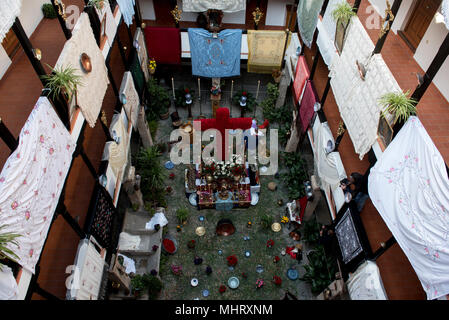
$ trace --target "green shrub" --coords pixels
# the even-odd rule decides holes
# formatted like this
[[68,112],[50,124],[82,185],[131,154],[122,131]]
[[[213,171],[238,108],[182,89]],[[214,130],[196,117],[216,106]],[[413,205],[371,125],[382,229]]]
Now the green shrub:
[[178,208],[176,211],[178,222],[181,224],[188,220],[187,219],[189,214],[189,210],[185,207],[181,207],[183,208]]
[[54,9],[53,5],[49,3],[44,3],[41,8],[44,16],[44,18],[53,19],[57,18],[57,14],[55,10]]
[[146,149],[142,148],[139,152],[136,157],[136,161],[135,168],[136,166],[136,171],[141,177],[141,189],[143,196],[145,200],[151,200],[155,202],[155,206],[160,200],[160,195],[163,191],[165,176],[165,172],[160,159],[161,155],[157,147],[153,146]]
[[315,250],[309,253],[307,257],[308,257],[309,264],[304,266],[306,272],[305,272],[304,276],[300,279],[307,282],[311,285],[311,289],[313,294],[319,294],[334,280],[334,276],[337,270],[335,264],[331,258],[326,257],[325,252],[323,246],[317,246]]
[[282,154],[285,167],[289,168],[288,172],[281,174],[281,178],[287,187],[288,191],[288,195],[290,199],[299,199],[305,195],[304,181],[306,181],[308,177],[305,165],[305,161],[301,157],[299,153],[291,153],[283,152]]
[[149,298],[151,300],[155,300],[163,287],[163,284],[159,278],[150,274],[145,274],[141,275],[137,273],[131,280],[131,284],[133,291],[138,291],[140,296],[144,291],[148,290]]
[[314,244],[318,242],[319,238],[319,231],[320,233],[319,225],[313,220],[309,221],[306,221],[303,225],[303,234],[302,239],[307,242],[311,244]]
[[276,111],[275,107],[277,99],[279,95],[279,91],[277,85],[272,83],[268,83],[267,86],[267,96],[260,104],[262,108],[264,118],[269,120],[270,122],[273,121],[273,116],[272,118],[271,113]]
[[170,97],[168,90],[157,84],[157,80],[151,78],[147,85],[148,86],[149,98],[149,105],[147,111],[147,119],[152,120],[157,120],[159,115],[167,113],[171,104]]
[[265,213],[265,214],[261,216],[261,224],[264,229],[269,229],[271,226],[273,222],[273,217],[267,213]]
[[153,140],[154,141],[156,137],[156,133],[158,128],[159,123],[158,121],[153,119],[148,119],[147,117],[149,129]]

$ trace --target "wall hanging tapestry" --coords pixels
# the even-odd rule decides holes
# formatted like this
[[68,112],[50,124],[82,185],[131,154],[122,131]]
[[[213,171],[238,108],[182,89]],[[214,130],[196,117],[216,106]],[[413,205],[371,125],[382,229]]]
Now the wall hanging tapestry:
[[142,95],[146,85],[145,76],[141,66],[137,52],[132,53],[132,58],[130,66],[130,71],[132,75],[132,77],[134,81],[135,88],[139,95]]
[[118,144],[114,141],[107,142],[104,149],[103,160],[109,159],[109,164],[117,180],[122,180],[127,163],[128,157],[128,150],[129,142],[128,127],[125,112],[126,111],[122,110],[121,114],[115,114],[111,122],[110,131],[112,137],[117,136],[120,140]]
[[379,269],[376,263],[368,260],[358,267],[355,273],[350,274],[347,284],[348,289],[351,300],[388,300],[387,297],[380,274]]
[[16,18],[20,15],[21,10],[22,0],[2,0],[0,3],[0,42],[2,42],[6,34],[7,34],[14,23]]
[[101,23],[101,36],[105,35],[107,36],[107,40],[110,46],[112,47],[114,43],[114,39],[118,28],[113,14],[108,0],[105,0],[104,3],[103,8],[101,9],[96,8],[97,13],[100,21]]
[[143,70],[145,77],[147,83],[150,78],[150,76],[148,66],[148,54],[146,46],[145,38],[141,28],[137,28],[134,38],[134,46],[138,45],[137,46],[137,51],[142,70]]
[[390,144],[370,172],[368,183],[368,189],[371,200],[412,265],[429,299],[436,299],[449,293],[449,182],[444,160],[420,121],[417,117],[411,116],[407,122]]
[[247,71],[255,73],[271,73],[275,70],[279,70],[281,68],[283,57],[286,38],[286,33],[283,31],[271,31],[247,30],[248,51],[248,62]]
[[124,107],[127,116],[131,121],[134,129],[137,130],[137,123],[140,103],[139,97],[137,92],[135,88],[133,78],[131,72],[128,71],[124,73],[120,89],[120,98],[123,104],[124,98],[126,101]]
[[311,48],[312,43],[319,16],[324,0],[301,0],[297,8],[297,17],[299,32],[304,43],[307,47]]
[[221,31],[215,38],[212,33],[200,28],[189,28],[188,32],[191,51],[192,70],[192,74],[196,76],[215,78],[236,76],[240,76],[240,60],[241,48],[242,30],[238,29],[229,29]]
[[296,104],[298,104],[301,99],[301,95],[302,95],[305,84],[310,75],[310,73],[306,60],[304,56],[299,56],[296,68],[295,74],[295,78],[293,84],[293,95],[295,103]]
[[359,239],[355,225],[351,214],[351,210],[347,209],[340,221],[339,221],[335,227],[335,231],[341,251],[343,261],[346,265],[350,262],[361,253],[363,252],[363,249]]
[[[65,68],[69,66],[77,70],[77,74],[81,76],[82,85],[77,87],[77,99],[72,99],[77,101],[79,107],[83,115],[90,127],[94,127],[102,106],[104,96],[106,92],[109,82],[107,71],[104,58],[98,46],[91,28],[89,17],[86,13],[82,13],[75,26],[72,32],[72,36],[65,44],[56,64],[57,68]],[[91,72],[86,72],[81,68],[80,58],[84,52],[90,57],[92,68]],[[70,112],[72,115],[76,105],[73,105]]]
[[90,232],[99,242],[104,248],[109,248],[112,242],[112,225],[116,210],[114,206],[111,198],[108,192],[102,186],[98,186],[98,190],[95,207],[94,216],[92,223],[90,227]]
[[61,121],[47,98],[40,97],[20,133],[18,147],[7,160],[0,175],[0,225],[7,225],[3,232],[11,232],[21,234],[18,238],[19,248],[15,246],[8,247],[19,256],[18,263],[24,268],[34,273],[35,265],[39,259],[41,251],[49,229],[72,159],[72,154],[76,145],[71,136]]
[[135,13],[134,9],[135,1],[136,0],[116,0],[116,1],[119,6],[120,12],[122,13],[124,21],[127,25],[129,27],[133,22],[133,17]]
[[185,12],[204,12],[210,9],[222,10],[224,12],[228,12],[230,13],[239,11],[246,10],[246,0],[220,0],[222,1],[214,0],[182,0],[182,10]]
[[150,57],[154,58],[158,64],[181,64],[181,38],[180,29],[176,28],[150,27],[145,27],[145,36],[149,58]]
[[304,133],[308,128],[315,112],[314,109],[315,104],[320,101],[319,100],[315,87],[311,80],[307,80],[303,96],[300,105],[299,112],[302,128],[302,133]]

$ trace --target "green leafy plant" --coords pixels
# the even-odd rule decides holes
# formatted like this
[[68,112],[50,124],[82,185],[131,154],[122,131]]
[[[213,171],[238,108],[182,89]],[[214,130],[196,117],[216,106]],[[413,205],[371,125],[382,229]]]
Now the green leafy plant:
[[409,97],[410,93],[410,89],[406,92],[392,92],[385,94],[379,98],[379,102],[383,108],[382,115],[384,117],[386,117],[388,113],[393,115],[395,124],[399,120],[402,122],[406,122],[408,118],[412,115],[416,115],[416,109],[417,101]]
[[185,96],[188,92],[191,96],[191,99],[194,100],[195,94],[195,90],[192,89],[187,86],[182,86],[175,90],[175,94],[176,98],[175,100],[175,104],[177,108],[182,107],[187,107]]
[[290,137],[291,132],[290,129],[290,124],[286,123],[280,125],[278,130],[278,134],[280,145],[285,145]]
[[334,276],[337,270],[335,265],[331,258],[326,257],[325,252],[323,246],[317,246],[314,251],[310,252],[307,257],[309,262],[308,265],[304,265],[305,271],[306,271],[303,277],[299,279],[307,282],[311,285],[311,289],[313,294],[317,294],[321,293],[324,289],[328,287],[330,283],[334,280]]
[[335,22],[339,21],[345,25],[348,24],[352,17],[356,15],[356,13],[351,5],[345,1],[346,2],[339,3],[332,12],[332,16]]
[[320,233],[319,225],[313,220],[309,221],[306,221],[303,225],[302,239],[307,242],[311,244],[315,244],[318,242],[319,238],[319,231]]
[[288,195],[290,199],[299,199],[305,195],[304,181],[308,178],[306,169],[305,162],[302,158],[299,153],[291,153],[283,152],[282,155],[285,167],[289,168],[288,172],[281,174],[281,178],[287,187],[288,191]]
[[103,8],[104,4],[104,0],[91,0],[88,2],[88,6],[92,6],[96,7],[99,11],[100,10]]
[[41,8],[44,16],[44,18],[50,19],[54,19],[57,18],[57,14],[55,10],[54,9],[53,5],[49,3],[44,3]]
[[273,217],[267,213],[266,213],[261,216],[261,226],[265,229],[269,229],[271,226],[273,222]]
[[77,70],[71,66],[63,67],[62,66],[53,68],[47,64],[48,67],[52,69],[52,73],[48,75],[42,75],[41,78],[46,81],[46,87],[50,90],[50,94],[53,99],[55,99],[61,95],[59,94],[64,94],[66,98],[70,101],[73,95],[76,91],[78,86],[82,86],[81,76],[75,73]]
[[185,207],[181,207],[183,208],[178,208],[176,211],[177,218],[179,223],[182,224],[187,221],[187,219],[189,214],[189,210]]
[[[7,259],[15,262],[18,257],[9,247],[8,249],[8,245],[13,245],[18,247],[18,243],[16,239],[17,238],[21,236],[21,235],[14,233],[8,232],[6,233],[0,233],[0,260]],[[0,231],[6,227],[6,225],[2,226],[0,226]],[[3,264],[0,263],[0,270],[2,270]]]
[[148,290],[149,297],[150,301],[156,299],[163,286],[161,280],[157,277],[150,274],[146,273],[142,275],[136,274],[131,280],[131,285],[133,290],[136,294],[140,296],[143,292]]
[[152,136],[153,140],[155,139],[157,130],[159,125],[159,122],[157,120],[151,119],[153,120],[146,119],[148,120],[148,124],[151,136]]
[[149,300],[156,300],[159,294],[163,287],[163,283],[162,282],[158,277],[151,275],[147,275],[147,277],[146,281],[148,285],[148,288]]
[[[232,103],[237,106],[241,109],[241,117],[244,117],[244,113],[247,112],[252,112],[257,105],[256,99],[254,97],[251,93],[246,90],[241,90],[237,91],[232,98]],[[241,106],[240,104],[240,100],[243,95],[247,97],[246,106]]]
[[279,91],[277,85],[272,83],[268,83],[267,86],[267,97],[262,101],[260,105],[261,105],[264,117],[270,121],[272,121],[275,119],[271,117],[272,113],[277,111],[275,109],[276,101],[279,95]]
[[168,90],[157,84],[156,79],[150,79],[147,84],[148,88],[149,96],[149,105],[147,109],[147,117],[148,121],[157,120],[159,115],[166,114],[168,111],[171,103],[169,94]]

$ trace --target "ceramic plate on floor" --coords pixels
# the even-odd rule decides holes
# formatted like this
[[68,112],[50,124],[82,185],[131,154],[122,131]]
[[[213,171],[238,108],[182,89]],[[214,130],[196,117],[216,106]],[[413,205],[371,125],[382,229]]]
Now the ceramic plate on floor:
[[174,168],[174,163],[170,161],[167,161],[164,166],[165,166],[166,169],[170,169],[169,170]]
[[228,281],[228,285],[231,289],[235,289],[239,286],[239,282],[238,278],[234,277],[230,277]]
[[299,275],[297,270],[295,269],[288,269],[287,273],[287,277],[291,280],[295,280],[297,279]]
[[205,297],[209,296],[209,291],[206,289],[202,291],[202,295]]
[[252,195],[251,193],[251,205],[253,205],[253,206],[257,204],[259,200],[259,195],[257,193],[253,193]]
[[196,201],[197,196],[196,193],[192,193],[189,197],[189,201],[192,206],[197,206],[197,199]]
[[191,281],[191,286],[196,287],[198,284],[198,279],[196,278],[192,278]]

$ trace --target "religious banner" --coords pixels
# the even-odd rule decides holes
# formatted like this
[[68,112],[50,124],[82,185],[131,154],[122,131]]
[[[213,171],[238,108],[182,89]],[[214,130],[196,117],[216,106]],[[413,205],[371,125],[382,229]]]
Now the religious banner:
[[141,28],[138,27],[135,34],[134,39],[134,45],[136,48],[141,66],[145,76],[145,80],[149,82],[150,76],[148,68],[148,55],[145,40],[144,35],[141,29]]
[[20,15],[21,10],[22,0],[2,0],[0,3],[0,43],[4,38],[9,31],[14,23],[16,18]]
[[139,96],[142,95],[146,85],[145,76],[141,66],[137,52],[135,52],[132,57],[131,63],[129,68],[133,78],[136,91],[138,92]]
[[135,1],[136,0],[116,0],[116,1],[123,16],[123,19],[125,23],[128,27],[133,24],[133,17],[135,13],[134,9]]
[[[104,58],[99,48],[94,36],[87,13],[82,13],[77,22],[72,32],[72,36],[65,44],[56,64],[56,68],[65,68],[70,67],[75,69],[77,74],[81,77],[82,85],[78,86],[76,96],[73,98],[74,102],[71,107],[70,114],[72,115],[77,106],[80,108],[83,115],[90,127],[94,127],[101,109],[103,101],[109,82],[107,70]],[[90,59],[92,70],[87,72],[83,69],[80,60],[82,54],[87,54]]]
[[214,9],[219,10],[230,13],[239,11],[246,10],[246,0],[182,0],[182,6],[183,4],[182,10],[185,12],[204,12],[210,9]]
[[135,130],[137,129],[137,123],[140,103],[139,96],[135,88],[131,72],[128,71],[124,73],[120,89],[120,98],[122,102],[127,115],[128,119],[130,119]]
[[300,102],[304,87],[310,75],[310,72],[306,61],[305,56],[301,55],[303,56],[299,56],[296,68],[294,81],[293,84],[293,95],[295,103],[296,105]]
[[6,227],[1,231],[16,233],[22,235],[16,239],[19,246],[7,245],[19,257],[17,261],[23,268],[33,273],[40,256],[62,190],[72,161],[72,157],[76,144],[56,113],[53,107],[46,97],[40,97],[20,133],[18,147],[8,158],[0,175],[0,225]]
[[248,62],[247,71],[254,73],[267,73],[271,74],[274,70],[278,70],[281,68],[283,59],[286,37],[286,33],[283,31],[247,30],[248,52]]
[[111,9],[109,1],[105,0],[101,9],[96,8],[97,13],[101,24],[101,37],[107,36],[107,40],[110,46],[113,46],[116,33],[118,27]]
[[317,102],[319,102],[319,98],[314,85],[311,80],[307,80],[303,96],[300,105],[299,112],[302,128],[302,133],[304,133],[308,128],[315,112],[314,107]]
[[213,34],[201,28],[189,28],[188,31],[191,51],[192,71],[192,75],[213,78],[218,78],[236,76],[240,76],[240,62],[241,46],[242,30],[238,29],[229,29],[221,31],[217,36],[213,36]]
[[112,225],[116,210],[113,204],[111,197],[107,191],[102,186],[98,186],[98,192],[96,198],[93,221],[90,227],[90,232],[95,238],[103,247],[108,248],[112,243]]
[[324,0],[301,0],[297,8],[297,17],[299,32],[304,43],[307,47],[311,48],[315,31],[320,13]]
[[149,57],[153,57],[158,64],[181,64],[181,36],[179,28],[151,27],[145,27],[145,36],[147,47]]

